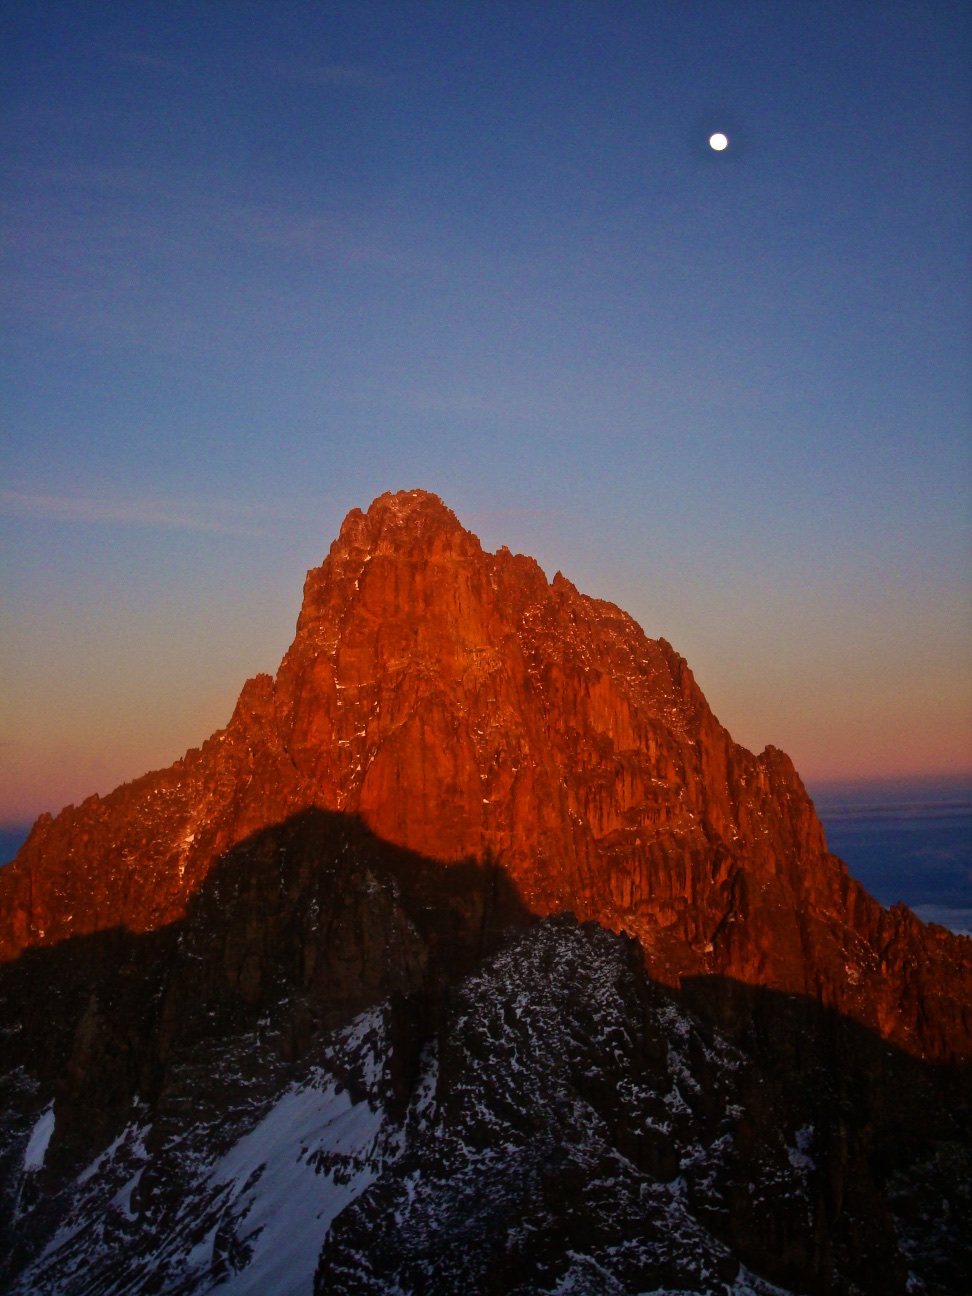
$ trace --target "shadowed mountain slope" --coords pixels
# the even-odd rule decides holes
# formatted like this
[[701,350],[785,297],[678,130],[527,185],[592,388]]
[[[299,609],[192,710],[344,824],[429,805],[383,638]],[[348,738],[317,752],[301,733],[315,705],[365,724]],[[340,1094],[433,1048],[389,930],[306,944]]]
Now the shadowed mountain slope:
[[639,943],[567,916],[537,920],[525,910],[501,867],[443,863],[379,840],[355,817],[310,809],[251,835],[215,864],[179,919],[147,933],[107,930],[31,950],[0,969],[0,1291],[36,1296],[126,1296],[136,1293],[308,1296],[316,1292],[488,1296],[665,1291],[770,1296],[788,1292],[944,1295],[964,1291],[972,1271],[972,1092],[968,1065],[922,1061],[813,1000],[710,976],[689,980],[679,993],[649,979]]

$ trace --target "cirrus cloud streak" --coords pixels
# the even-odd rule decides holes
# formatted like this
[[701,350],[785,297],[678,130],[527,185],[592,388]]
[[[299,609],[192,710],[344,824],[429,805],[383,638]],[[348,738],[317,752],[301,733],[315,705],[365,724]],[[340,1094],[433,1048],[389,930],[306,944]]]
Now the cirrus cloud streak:
[[[138,499],[119,501],[40,494],[3,490],[0,494],[0,512],[18,517],[50,522],[100,524],[164,528],[177,530],[258,537],[266,533],[261,529],[226,517],[236,506],[214,501],[209,502]],[[207,515],[213,513],[223,513],[223,517]]]

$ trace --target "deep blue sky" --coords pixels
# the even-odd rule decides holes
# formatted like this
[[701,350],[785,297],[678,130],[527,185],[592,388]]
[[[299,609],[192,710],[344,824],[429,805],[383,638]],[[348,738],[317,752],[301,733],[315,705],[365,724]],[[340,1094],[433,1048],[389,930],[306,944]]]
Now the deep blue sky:
[[[392,487],[436,489],[491,548],[506,542],[624,607],[687,655],[719,716],[748,746],[783,745],[810,777],[972,769],[970,637],[970,278],[972,20],[962,3],[560,3],[540,4],[69,3],[8,1],[0,13],[4,276],[2,493],[4,702],[0,818],[36,813],[171,759],[226,719],[244,675],[274,667],[293,630],[305,567],[320,561],[345,511]],[[705,144],[716,128],[731,138],[722,156]]]

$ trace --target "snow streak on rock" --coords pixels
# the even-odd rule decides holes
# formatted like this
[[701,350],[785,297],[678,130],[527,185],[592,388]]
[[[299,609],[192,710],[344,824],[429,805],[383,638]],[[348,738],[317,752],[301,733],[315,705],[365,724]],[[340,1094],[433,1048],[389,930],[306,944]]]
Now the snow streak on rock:
[[[278,1296],[299,1296],[309,1290],[321,1246],[334,1217],[374,1180],[381,1158],[384,1110],[368,1101],[356,1102],[320,1068],[308,1081],[286,1090],[255,1129],[243,1137],[213,1169],[211,1182],[230,1185],[219,1228],[231,1225],[241,1268],[217,1287],[228,1296],[260,1296],[271,1291]],[[347,1045],[381,1029],[378,1014],[366,1014],[349,1035]],[[210,1267],[216,1229],[211,1242],[197,1247],[197,1263]]]

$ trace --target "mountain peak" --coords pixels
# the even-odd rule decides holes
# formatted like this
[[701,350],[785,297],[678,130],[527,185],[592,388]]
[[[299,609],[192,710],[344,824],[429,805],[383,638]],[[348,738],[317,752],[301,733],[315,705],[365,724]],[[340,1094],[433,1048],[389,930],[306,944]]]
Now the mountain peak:
[[386,518],[390,516],[398,519],[405,524],[417,517],[439,516],[456,521],[455,515],[435,493],[418,488],[407,490],[385,492],[373,500],[367,511],[367,516]]
[[478,550],[478,541],[462,525],[454,513],[433,493],[417,490],[387,492],[376,498],[365,512],[355,508],[349,512],[331,549],[331,557],[372,557],[382,553],[442,554],[456,549],[466,549],[470,540]]

